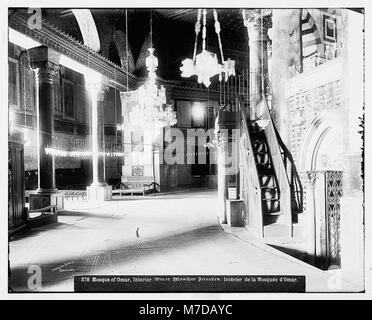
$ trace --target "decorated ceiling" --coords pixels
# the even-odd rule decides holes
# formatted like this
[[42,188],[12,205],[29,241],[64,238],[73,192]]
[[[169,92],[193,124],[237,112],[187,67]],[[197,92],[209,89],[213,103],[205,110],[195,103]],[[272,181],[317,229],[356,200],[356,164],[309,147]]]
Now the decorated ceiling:
[[[155,54],[159,60],[158,75],[165,79],[180,79],[180,67],[183,59],[192,57],[195,38],[194,28],[197,17],[197,9],[127,9],[106,8],[108,9],[90,9],[91,13],[98,32],[100,44],[100,53],[121,67],[127,60],[122,58],[128,54],[129,67],[130,71],[138,76],[146,75],[145,60],[148,54],[147,49],[150,43],[150,19],[152,15],[153,43]],[[218,16],[221,26],[221,36],[225,58],[230,58],[236,60],[236,70],[248,68],[248,45],[247,32],[243,24],[241,9],[230,9],[217,9]],[[42,9],[42,19],[53,25],[77,40],[83,43],[84,41],[76,16],[72,9],[60,8]],[[214,20],[212,10],[208,10],[207,21],[207,29],[206,46],[218,54],[218,42],[214,27]],[[128,28],[128,52],[126,45],[118,46],[114,35],[120,33],[125,42],[126,38],[126,28]],[[201,36],[199,34],[199,45],[198,50],[200,50]],[[20,12],[28,9],[15,9]]]

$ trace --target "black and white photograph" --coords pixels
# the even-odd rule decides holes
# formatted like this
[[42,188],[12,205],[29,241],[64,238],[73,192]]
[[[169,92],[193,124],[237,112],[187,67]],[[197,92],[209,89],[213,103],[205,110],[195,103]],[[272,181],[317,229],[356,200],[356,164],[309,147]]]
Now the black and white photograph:
[[[7,32],[2,51],[7,62],[7,110],[4,105],[4,156],[7,143],[8,214],[7,255],[0,258],[8,263],[6,291],[11,297],[19,294],[122,293],[170,294],[201,294],[294,293],[364,293],[371,267],[366,258],[368,243],[365,203],[365,91],[365,6],[303,6],[300,1],[294,6],[254,6],[248,2],[232,2],[228,8],[210,1],[194,6],[184,3],[165,6],[160,2],[143,4],[107,3],[66,7],[62,1],[36,8],[25,1],[23,6],[7,4]],[[230,314],[225,305],[218,313]],[[140,313],[151,314],[145,307]],[[196,312],[186,307],[183,312]]]

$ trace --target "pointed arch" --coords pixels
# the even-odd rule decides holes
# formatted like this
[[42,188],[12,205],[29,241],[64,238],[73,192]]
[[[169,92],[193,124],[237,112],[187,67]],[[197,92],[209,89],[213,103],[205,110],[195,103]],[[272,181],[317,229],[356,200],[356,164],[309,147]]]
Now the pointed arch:
[[96,25],[91,12],[90,9],[71,9],[78,23],[83,39],[85,45],[98,52],[101,49],[99,36]]
[[[127,67],[127,54],[126,33],[121,30],[116,30],[113,35],[112,39],[114,42],[116,46],[121,61],[121,65],[125,70]],[[128,43],[128,64],[129,72],[133,72],[135,68],[135,65],[133,56],[130,44]]]
[[313,119],[313,121],[309,125],[305,133],[299,150],[297,162],[299,171],[316,170],[317,168],[318,156],[320,148],[325,140],[325,137],[331,133],[336,133],[342,136],[342,119],[337,115],[333,113],[327,112],[323,112]]

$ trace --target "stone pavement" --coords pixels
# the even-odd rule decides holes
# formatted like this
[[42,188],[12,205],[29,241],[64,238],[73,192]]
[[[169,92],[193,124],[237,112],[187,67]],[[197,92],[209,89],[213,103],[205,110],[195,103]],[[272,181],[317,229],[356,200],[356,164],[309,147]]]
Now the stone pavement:
[[[315,292],[324,291],[332,291],[332,274],[317,269],[248,237],[238,236],[223,230],[216,217],[216,192],[208,190],[193,191],[141,197],[126,197],[99,204],[91,204],[85,201],[73,201],[66,203],[67,210],[60,213],[58,223],[34,229],[16,237],[10,243],[10,259],[11,275],[8,287],[15,291],[29,291],[27,284],[28,275],[27,270],[29,265],[39,265],[42,270],[42,291],[73,291],[73,276],[92,274],[141,275],[278,275],[305,275],[307,291]],[[350,283],[342,281],[335,291],[353,291],[357,289]]]

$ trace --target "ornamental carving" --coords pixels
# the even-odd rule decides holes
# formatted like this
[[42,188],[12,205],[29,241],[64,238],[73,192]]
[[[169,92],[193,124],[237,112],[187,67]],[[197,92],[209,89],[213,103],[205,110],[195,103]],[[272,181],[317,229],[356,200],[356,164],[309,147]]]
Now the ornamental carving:
[[340,242],[340,199],[343,194],[343,171],[325,171],[326,197],[326,214],[327,232],[328,244],[327,242],[329,265],[340,265],[340,249],[341,251]]
[[300,180],[303,186],[303,211],[306,212],[309,201],[313,201],[312,200],[307,197],[311,196],[311,192],[309,195],[309,188],[314,188],[317,180],[319,177],[318,171],[306,171],[304,172],[298,172]]
[[[340,254],[341,249],[340,240],[340,200],[343,195],[343,171],[307,171],[299,173],[304,186],[304,210],[309,214],[315,214],[317,223],[321,223],[320,229],[324,230],[324,234],[321,238],[322,244],[319,248],[321,256],[323,267],[327,267],[333,265],[341,265]],[[315,194],[311,190],[315,188],[316,195],[320,192],[324,194],[324,203],[319,203],[319,198],[314,198]],[[314,203],[315,201],[318,205],[313,206],[308,204]],[[310,205],[306,209],[306,204]],[[310,211],[315,210],[315,212]]]
[[31,62],[30,64],[31,68],[35,70],[38,76],[40,84],[42,82],[49,82],[53,84],[56,79],[58,76],[60,68],[60,66],[49,61],[44,61],[40,62]]
[[312,120],[321,112],[325,110],[331,110],[334,112],[340,112],[343,106],[342,92],[343,88],[341,80],[336,80],[306,91],[300,90],[294,95],[290,96],[288,100],[290,120],[290,126],[291,130],[290,135],[291,151],[295,159],[297,157],[298,151],[305,132]]
[[270,10],[258,9],[254,9],[252,10],[242,10],[242,13],[244,21],[244,26],[248,28],[258,28],[262,27],[267,29],[272,27],[272,11]]
[[253,10],[242,10],[242,14],[244,21],[244,26],[247,28],[249,36],[249,41],[260,41],[262,40],[267,41],[268,39],[268,29],[272,27],[272,10],[256,9]]
[[[127,74],[121,67],[115,64],[108,59],[93,50],[56,27],[45,21],[42,21],[42,28],[29,29],[28,24],[28,18],[20,13],[16,12],[9,17],[9,27],[14,29],[24,34],[42,44],[83,64],[106,76],[110,79],[114,80],[124,89],[126,88]],[[129,87],[134,88],[136,81],[136,77],[128,73]]]

